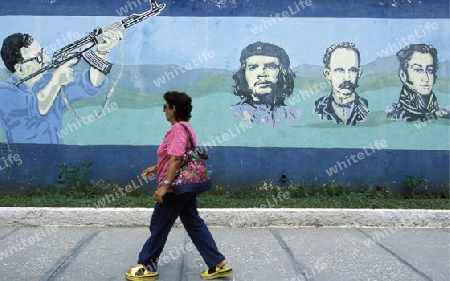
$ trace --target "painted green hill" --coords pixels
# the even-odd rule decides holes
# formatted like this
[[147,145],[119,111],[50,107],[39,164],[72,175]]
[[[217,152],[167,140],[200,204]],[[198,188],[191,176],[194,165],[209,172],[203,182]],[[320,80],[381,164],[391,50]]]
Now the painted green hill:
[[[110,102],[115,102],[119,108],[132,108],[139,109],[157,107],[163,104],[162,96],[164,92],[149,94],[136,93],[124,88],[116,87],[116,88]],[[232,80],[230,75],[220,74],[208,78],[202,79],[185,87],[176,88],[172,90],[185,91],[192,97],[200,97],[215,93],[216,92],[232,92]],[[106,93],[95,97],[84,99],[73,104],[74,108],[80,108],[88,106],[94,106],[98,105],[100,107],[103,103],[105,99]]]
[[[231,94],[233,90],[233,81],[230,73],[225,74],[218,74],[198,80],[192,83],[182,83],[182,85],[175,86],[169,90],[185,91],[193,97],[200,97],[219,92],[227,92]],[[115,90],[110,102],[115,102],[121,108],[134,108],[138,109],[156,107],[162,105],[162,95],[167,89],[159,89],[162,91],[150,93],[137,93],[119,84]],[[391,87],[398,87],[400,90],[401,84],[396,70],[392,70],[388,72],[367,74],[362,76],[359,82],[358,93],[362,94],[365,92],[378,90]],[[330,86],[324,77],[305,77],[299,76],[295,78],[295,88],[301,90],[319,92],[329,92]],[[101,95],[80,101],[73,104],[74,108],[80,108],[88,106],[101,106],[105,100],[106,92]],[[450,93],[450,79],[439,77],[434,87],[435,91],[446,93]],[[7,78],[5,71],[0,71],[0,78],[5,79]]]
[[[233,89],[233,82],[230,75],[221,74],[202,79],[187,86],[178,88],[173,90],[185,91],[193,97],[201,97],[220,92],[227,92],[231,94]],[[162,96],[163,92],[151,94],[136,93],[124,88],[117,87],[110,102],[116,102],[120,108],[136,108],[136,109],[157,107],[163,105]],[[401,85],[395,70],[388,73],[378,73],[362,76],[359,83],[358,93],[362,94],[366,92],[379,90],[384,88],[397,87],[400,89]],[[311,77],[299,77],[295,78],[295,88],[306,91],[310,90],[319,92],[314,90],[318,88],[320,92],[327,92],[331,89],[325,78]],[[106,93],[99,96],[87,99],[74,103],[74,108],[79,108],[87,106],[100,106],[104,102]],[[434,90],[445,93],[450,93],[450,79],[438,78]]]

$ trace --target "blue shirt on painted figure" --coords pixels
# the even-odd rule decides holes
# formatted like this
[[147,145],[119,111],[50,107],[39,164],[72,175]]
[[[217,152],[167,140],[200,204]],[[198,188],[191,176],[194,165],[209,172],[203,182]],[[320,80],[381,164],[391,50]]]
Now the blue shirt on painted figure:
[[[15,73],[7,80],[0,83],[0,121],[8,143],[64,144],[63,138],[61,138],[56,134],[62,130],[63,118],[66,106],[60,92],[59,92],[50,109],[45,115],[41,115],[39,112],[36,94],[47,85],[52,77],[52,73],[46,73],[39,81],[35,83],[31,89],[24,83],[17,86],[13,84],[21,80]],[[89,70],[74,75],[74,81],[63,88],[69,103],[72,103],[81,99],[94,96],[99,94],[106,90],[109,81],[107,76],[99,87],[94,87],[91,83],[89,76]]]

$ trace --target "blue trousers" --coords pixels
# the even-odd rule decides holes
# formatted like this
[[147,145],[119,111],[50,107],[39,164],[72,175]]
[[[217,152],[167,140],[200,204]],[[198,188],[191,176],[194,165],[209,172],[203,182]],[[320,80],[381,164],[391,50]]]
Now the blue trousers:
[[185,194],[180,196],[176,196],[172,193],[168,193],[163,196],[163,203],[156,203],[150,222],[150,228],[151,236],[148,238],[139,254],[138,264],[143,264],[148,270],[157,271],[157,266],[158,260],[162,252],[170,231],[177,218],[179,217],[193,243],[209,268],[221,263],[225,258],[219,251],[213,238],[202,218],[199,216],[197,208],[197,200],[195,194]]

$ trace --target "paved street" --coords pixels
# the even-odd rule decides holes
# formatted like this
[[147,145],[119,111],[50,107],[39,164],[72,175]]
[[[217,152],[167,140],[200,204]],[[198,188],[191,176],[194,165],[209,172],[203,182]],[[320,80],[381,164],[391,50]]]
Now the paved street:
[[[220,250],[225,254],[234,272],[232,276],[221,280],[251,281],[350,280],[424,280],[449,281],[450,277],[449,267],[450,261],[449,254],[450,232],[449,228],[338,228],[316,227],[278,228],[246,228],[212,227],[211,231],[217,242]],[[135,264],[138,253],[149,232],[146,227],[40,227],[18,226],[0,227],[0,280],[97,280],[125,280],[124,273],[126,268]],[[161,281],[201,280],[199,274],[206,267],[183,228],[175,227],[171,232],[160,262],[159,272]]]

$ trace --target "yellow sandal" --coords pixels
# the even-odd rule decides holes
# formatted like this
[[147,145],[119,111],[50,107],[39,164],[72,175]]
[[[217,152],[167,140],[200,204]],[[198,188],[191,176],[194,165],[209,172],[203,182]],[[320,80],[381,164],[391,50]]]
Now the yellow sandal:
[[132,281],[151,281],[159,279],[159,275],[158,272],[153,272],[148,270],[141,264],[140,264],[135,267],[126,270],[126,279]]
[[208,280],[213,279],[230,276],[232,273],[232,268],[226,268],[224,267],[220,268],[216,266],[215,266],[206,270],[200,274],[201,277]]

